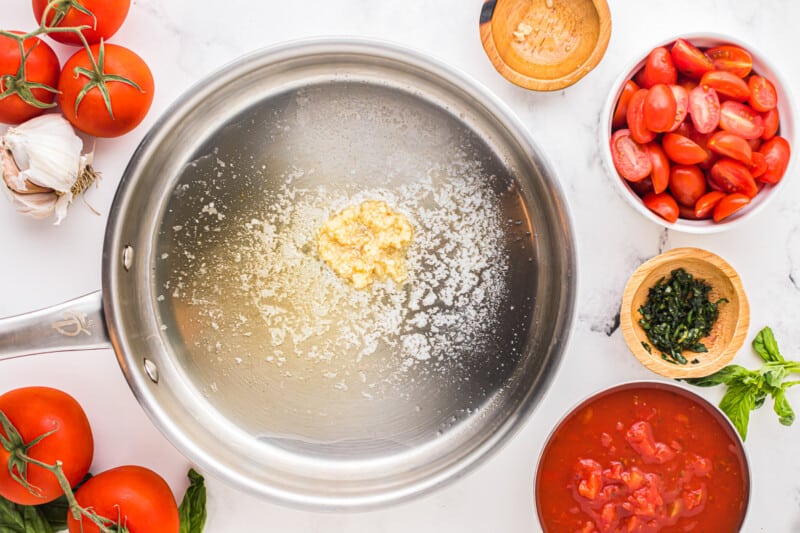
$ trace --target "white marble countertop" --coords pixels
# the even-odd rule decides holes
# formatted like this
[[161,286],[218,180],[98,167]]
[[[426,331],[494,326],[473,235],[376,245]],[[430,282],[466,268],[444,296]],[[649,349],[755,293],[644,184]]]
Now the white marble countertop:
[[[726,233],[702,236],[674,233],[646,221],[617,195],[601,162],[598,135],[601,108],[620,69],[659,41],[681,34],[708,31],[736,36],[766,54],[794,87],[800,84],[799,46],[800,3],[790,0],[763,2],[732,0],[610,1],[614,26],[608,51],[599,66],[575,86],[553,93],[529,92],[510,84],[496,73],[481,48],[477,23],[482,0],[403,1],[309,0],[304,2],[233,0],[218,3],[183,0],[134,0],[128,21],[112,40],[136,51],[151,65],[157,88],[152,110],[141,126],[122,138],[96,141],[96,166],[104,172],[101,186],[88,194],[92,206],[108,214],[116,185],[133,150],[161,112],[191,84],[244,53],[292,39],[325,35],[352,35],[381,38],[424,51],[466,72],[499,96],[518,114],[553,165],[571,210],[577,242],[579,290],[571,340],[554,384],[529,420],[505,447],[465,478],[417,500],[383,510],[351,514],[301,512],[255,498],[208,476],[208,533],[240,531],[307,532],[529,532],[538,530],[532,488],[536,458],[551,427],[570,406],[587,394],[625,380],[656,378],[631,356],[615,323],[624,283],[638,264],[662,250],[689,245],[708,249],[728,259],[742,277],[753,310],[747,344],[761,327],[771,325],[785,355],[800,360],[800,183],[797,166],[781,196],[753,220]],[[162,474],[180,497],[189,463],[160,435],[136,402],[110,350],[42,355],[0,363],[0,391],[27,385],[50,385],[70,392],[85,406],[96,433],[95,472],[124,463],[145,464]],[[51,305],[99,289],[105,216],[95,216],[78,201],[61,227],[21,217],[0,201],[0,241],[4,249],[0,266],[0,317]],[[753,415],[746,445],[752,468],[752,499],[746,530],[774,533],[800,531],[800,426],[782,428],[768,406]],[[34,26],[29,2],[5,2],[1,16],[4,29],[26,29]],[[746,345],[735,361],[752,368],[761,362]],[[716,403],[723,392],[713,388],[700,393]],[[791,390],[790,399],[800,410],[800,390]]]

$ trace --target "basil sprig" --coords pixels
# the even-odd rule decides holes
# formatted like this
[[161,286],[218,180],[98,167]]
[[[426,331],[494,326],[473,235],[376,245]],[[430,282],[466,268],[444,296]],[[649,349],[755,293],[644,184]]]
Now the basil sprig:
[[765,327],[757,335],[752,343],[753,349],[765,363],[760,369],[750,370],[739,365],[729,365],[714,374],[700,378],[688,378],[683,381],[698,386],[707,387],[725,384],[728,388],[719,405],[720,409],[730,418],[743,440],[746,439],[750,413],[763,405],[768,397],[773,398],[773,408],[781,424],[788,426],[792,425],[795,419],[795,414],[785,394],[788,388],[800,384],[800,380],[785,381],[790,374],[800,374],[800,362],[786,360],[780,352],[771,328]]

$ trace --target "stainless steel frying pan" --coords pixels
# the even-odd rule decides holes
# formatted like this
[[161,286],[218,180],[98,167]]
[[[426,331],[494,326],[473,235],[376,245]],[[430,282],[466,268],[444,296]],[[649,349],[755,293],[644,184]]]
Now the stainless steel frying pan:
[[[52,308],[0,321],[0,359],[47,351],[113,347],[128,384],[154,423],[192,462],[238,488],[303,507],[366,508],[410,498],[453,479],[479,463],[506,441],[530,414],[552,380],[565,346],[573,314],[575,264],[570,220],[551,169],[510,110],[487,91],[445,65],[394,45],[356,40],[320,40],[286,45],[245,57],[197,85],[170,108],[143,141],[126,169],[111,210],[104,244],[102,291]],[[416,229],[407,284],[380,283],[360,292],[336,277],[315,254],[314,229],[335,210],[369,198],[382,199],[407,215]]]

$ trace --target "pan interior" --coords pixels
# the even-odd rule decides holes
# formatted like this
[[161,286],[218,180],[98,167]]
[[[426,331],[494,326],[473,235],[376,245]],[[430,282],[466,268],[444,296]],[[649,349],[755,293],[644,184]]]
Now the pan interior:
[[[571,320],[574,288],[571,232],[560,195],[537,152],[493,100],[441,65],[387,45],[322,41],[253,55],[218,73],[179,101],[143,142],[125,173],[110,220],[104,256],[104,308],[122,370],[146,411],[177,447],[202,467],[242,488],[291,503],[327,507],[365,508],[406,498],[443,483],[484,457],[522,423],[552,379]],[[336,276],[317,255],[316,233],[329,216],[364,200],[382,200],[409,219],[414,229],[406,282],[381,281],[359,290]]]
[[[221,415],[260,440],[299,453],[362,459],[401,452],[438,438],[481,411],[482,406],[508,383],[524,351],[536,290],[536,247],[523,198],[514,178],[484,141],[446,110],[397,88],[346,80],[293,88],[242,111],[203,144],[183,169],[167,206],[155,251],[155,287],[161,317],[175,351],[196,386]],[[318,228],[335,212],[369,198],[382,200],[408,217],[415,231],[409,254],[409,277],[402,285],[387,280],[359,290],[336,276],[318,256],[315,241]]]

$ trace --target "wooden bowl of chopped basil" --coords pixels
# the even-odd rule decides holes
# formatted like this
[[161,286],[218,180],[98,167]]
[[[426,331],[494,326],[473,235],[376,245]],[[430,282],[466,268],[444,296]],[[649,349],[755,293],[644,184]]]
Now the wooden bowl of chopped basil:
[[725,260],[710,252],[696,248],[677,248],[659,255],[645,262],[633,273],[624,290],[620,315],[621,327],[626,343],[640,362],[651,371],[670,378],[702,377],[713,373],[727,365],[744,343],[749,325],[749,305],[739,275]]

